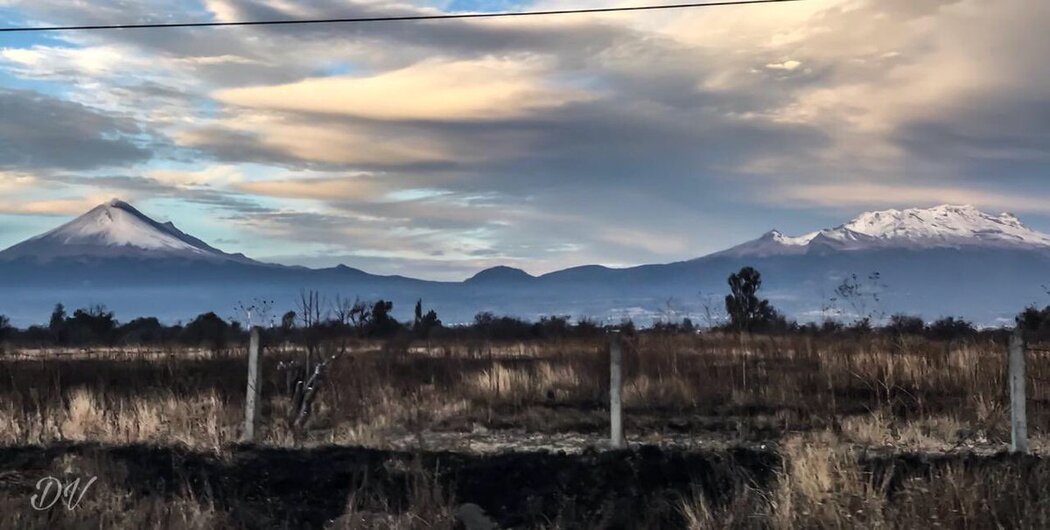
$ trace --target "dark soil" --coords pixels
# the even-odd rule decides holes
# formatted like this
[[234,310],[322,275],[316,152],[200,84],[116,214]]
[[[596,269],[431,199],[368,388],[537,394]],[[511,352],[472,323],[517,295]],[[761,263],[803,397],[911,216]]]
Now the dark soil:
[[[715,510],[739,495],[744,487],[770,493],[780,463],[776,452],[739,449],[712,451],[683,451],[648,447],[626,450],[569,454],[540,452],[491,455],[441,452],[399,452],[347,447],[326,447],[307,449],[231,448],[220,454],[144,445],[106,446],[91,444],[62,444],[46,447],[32,446],[0,449],[0,495],[29,499],[36,481],[43,476],[66,474],[80,476],[96,474],[142,498],[184,495],[188,484],[194,496],[212,502],[239,528],[323,528],[345,513],[348,498],[353,495],[361,512],[396,514],[411,509],[412,499],[438,489],[449,506],[472,502],[483,508],[502,528],[532,528],[539,527],[625,529],[685,527],[677,505],[682,499],[701,494]],[[944,473],[963,472],[955,476],[985,477],[971,487],[1001,476],[1015,477],[989,486],[1007,491],[995,499],[996,506],[1021,517],[1032,509],[1025,502],[1027,489],[1039,488],[1049,475],[1050,461],[1036,456],[961,453],[942,455],[906,454],[867,455],[859,461],[874,484],[882,484],[891,502],[909,480],[919,479],[927,488],[953,478],[942,478]],[[1015,499],[1017,506],[999,506]],[[996,497],[993,490],[980,498]]]
[[682,497],[700,492],[716,505],[728,501],[738,488],[748,485],[763,489],[769,485],[779,460],[775,454],[744,449],[714,452],[679,452],[650,447],[628,450],[577,454],[523,453],[482,456],[459,453],[411,453],[339,447],[294,450],[239,447],[220,456],[170,447],[70,445],[0,449],[0,475],[19,476],[24,480],[0,482],[0,489],[27,490],[40,477],[55,473],[67,455],[77,455],[78,461],[105,462],[103,469],[119,470],[127,489],[140,496],[169,496],[179,493],[188,481],[196,492],[206,492],[220,509],[246,528],[321,528],[344,513],[349,495],[355,494],[363,510],[398,513],[406,509],[422,477],[442,487],[456,504],[471,502],[481,506],[503,528],[533,527],[558,522],[564,527],[634,528],[639,527],[682,527],[677,505]]

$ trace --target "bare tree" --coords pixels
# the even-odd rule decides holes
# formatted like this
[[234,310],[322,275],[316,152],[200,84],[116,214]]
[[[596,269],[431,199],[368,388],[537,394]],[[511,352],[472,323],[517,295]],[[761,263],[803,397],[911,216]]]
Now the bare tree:
[[881,295],[888,287],[883,283],[879,272],[873,272],[865,278],[858,277],[857,274],[849,274],[835,289],[835,297],[831,298],[831,302],[843,301],[849,306],[854,317],[854,326],[865,328],[869,327],[873,322],[880,322],[886,315],[881,305],[882,301]]
[[332,303],[332,312],[336,320],[343,326],[348,326],[352,324],[352,313],[357,301],[356,299],[352,301],[348,298],[337,294]]
[[243,316],[249,330],[255,326],[273,327],[274,323],[273,316],[273,311],[274,301],[255,298],[248,302],[239,302],[235,309]]
[[312,372],[306,371],[303,378],[297,382],[292,402],[292,406],[289,410],[289,418],[296,433],[302,431],[312,412],[312,406],[319,390],[326,377],[330,365],[345,353],[345,349],[330,355],[323,356],[315,366]]
[[357,331],[358,337],[364,337],[366,329],[372,321],[372,305],[359,299],[355,299],[349,315],[351,323]]
[[323,320],[323,311],[324,301],[319,292],[315,290],[301,290],[297,306],[297,313],[303,325],[302,333],[305,349],[306,347],[305,370],[306,374],[310,373],[311,366],[315,359],[320,341],[320,325]]
[[707,329],[713,329],[721,325],[727,318],[724,311],[723,301],[721,300],[720,296],[712,294],[706,294],[701,291],[698,294],[701,300],[701,304]]
[[670,297],[665,300],[663,309],[661,311],[661,319],[665,324],[669,325],[678,323],[678,311],[676,308],[677,301],[674,297]]
[[315,326],[321,322],[322,318],[323,299],[321,297],[319,292],[315,290],[301,290],[297,306],[297,314],[302,321],[304,328],[309,328]]

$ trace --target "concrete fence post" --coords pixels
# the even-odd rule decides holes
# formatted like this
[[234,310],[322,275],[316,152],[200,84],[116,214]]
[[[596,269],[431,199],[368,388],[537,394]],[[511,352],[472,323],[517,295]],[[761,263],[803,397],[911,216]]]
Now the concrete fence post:
[[1017,327],[1009,339],[1009,379],[1011,406],[1011,452],[1028,453],[1028,443],[1026,409],[1026,379],[1025,352],[1026,348],[1021,329]]
[[620,337],[617,333],[612,335],[610,342],[610,443],[613,448],[622,448],[624,444],[624,436],[622,418],[622,389],[623,385],[622,372],[623,353]]
[[258,411],[261,389],[260,338],[260,327],[252,327],[250,334],[250,339],[248,355],[248,367],[247,390],[245,404],[245,421],[242,441],[250,443],[255,441],[256,431],[258,423]]

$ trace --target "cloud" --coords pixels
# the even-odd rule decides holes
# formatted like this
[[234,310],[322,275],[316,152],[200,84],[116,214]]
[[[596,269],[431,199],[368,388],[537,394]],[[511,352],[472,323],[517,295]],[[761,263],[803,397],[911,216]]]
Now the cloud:
[[79,215],[111,198],[103,193],[95,193],[89,196],[72,198],[18,201],[12,201],[0,198],[0,214],[16,214],[64,216]]
[[24,190],[33,186],[38,183],[32,175],[23,173],[14,172],[0,171],[0,192],[7,194],[13,194],[18,191]]
[[347,199],[364,200],[372,200],[380,198],[390,189],[377,179],[366,177],[330,177],[326,178],[292,179],[245,182],[235,186],[238,190],[247,193],[272,197],[287,198],[329,200],[343,200]]
[[175,133],[173,138],[181,145],[198,149],[223,161],[265,163],[304,168],[356,168],[438,165],[467,162],[482,156],[482,152],[456,145],[439,135],[429,134],[417,127],[402,125],[387,127],[373,127],[352,119],[321,119],[291,114],[251,113],[236,112],[207,126],[182,130]]
[[766,69],[777,70],[782,70],[791,71],[795,70],[803,64],[801,62],[794,60],[788,60],[783,62],[777,63],[772,63],[766,64]]
[[275,86],[228,89],[217,92],[214,98],[225,103],[244,107],[354,116],[382,120],[497,120],[528,114],[531,110],[561,106],[569,102],[585,100],[592,97],[582,90],[556,86],[545,78],[542,69],[526,60],[488,58],[479,60],[429,60],[400,69],[368,76],[338,76],[306,79],[295,83]]
[[[211,207],[241,215],[270,212],[272,208],[261,205],[253,199],[225,189],[206,186],[190,185],[169,183],[149,177],[121,175],[97,176],[85,176],[73,174],[54,174],[40,177],[39,180],[49,188],[66,189],[90,194],[93,200],[98,199],[94,205],[114,197],[119,197],[133,202],[139,199],[175,199],[181,202]],[[93,193],[93,190],[106,190],[102,193]]]
[[[949,184],[938,186],[920,186],[904,184],[885,184],[856,182],[847,184],[826,184],[783,187],[775,196],[778,204],[791,200],[801,207],[814,205],[842,209],[925,206],[949,203],[960,204],[970,204],[981,207],[1008,211],[1050,214],[1050,196],[1034,196],[991,191],[987,189],[973,189],[953,187]],[[772,195],[765,200],[774,200]]]
[[127,164],[145,160],[149,157],[149,152],[137,144],[131,137],[139,132],[135,122],[97,112],[85,106],[29,91],[0,89],[0,164],[0,169],[25,170],[50,168],[69,169],[86,169]]
[[[7,64],[10,70],[26,77],[41,79],[68,79],[72,77],[91,78],[115,75],[117,71],[128,67],[128,56],[133,54],[133,50],[126,47],[109,45],[86,48],[36,45],[29,48],[8,48],[0,49],[0,60]],[[137,61],[133,61],[131,66],[145,66]]]
[[[78,175],[75,191],[113,190],[206,207],[239,223],[239,239],[260,249],[275,245],[321,260],[344,255],[382,270],[382,262],[402,270],[453,270],[503,259],[537,272],[584,262],[624,264],[690,258],[731,244],[773,225],[818,226],[847,209],[953,202],[1042,213],[1037,200],[1050,194],[1045,172],[1050,150],[1047,128],[1050,70],[1042,68],[1050,6],[1018,0],[810,0],[805,2],[622,15],[421,23],[74,34],[0,52],[0,70],[23,81],[56,89],[52,98],[118,124],[78,130],[77,163],[33,138],[0,144],[0,170],[26,152],[37,161],[16,167],[46,173],[62,167]],[[59,23],[155,19],[157,13],[185,10],[188,18],[210,20],[434,13],[436,6],[349,1],[210,0],[188,7],[174,0],[76,3],[38,0],[15,4],[30,19]],[[18,197],[66,197],[72,190],[47,191],[43,174],[33,185],[17,188]],[[108,167],[113,159],[123,177],[86,178],[90,168]],[[62,134],[25,117],[18,131]],[[131,155],[105,155],[115,145],[130,145]],[[0,141],[12,133],[0,123]]]
[[242,181],[246,178],[240,168],[230,165],[212,165],[200,170],[192,170],[158,169],[147,172],[148,177],[159,182],[179,186],[216,185],[231,185]]

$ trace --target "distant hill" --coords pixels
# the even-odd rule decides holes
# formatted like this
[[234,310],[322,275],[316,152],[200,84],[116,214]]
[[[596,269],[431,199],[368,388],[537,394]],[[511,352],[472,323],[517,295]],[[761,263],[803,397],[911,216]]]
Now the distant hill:
[[[537,276],[506,265],[487,269],[462,282],[440,282],[373,274],[345,266],[317,269],[270,264],[221,250],[177,229],[172,223],[158,223],[125,202],[114,199],[65,224],[0,252],[0,311],[21,325],[44,322],[56,301],[74,307],[104,303],[124,319],[151,314],[174,322],[208,310],[233,318],[236,304],[257,298],[273,300],[280,310],[291,309],[300,289],[316,289],[329,296],[391,299],[397,315],[405,319],[419,297],[447,323],[469,321],[477,312],[488,311],[531,318],[551,314],[613,320],[628,317],[645,322],[661,318],[700,317],[705,303],[719,308],[728,274],[749,264],[763,273],[763,293],[781,310],[800,320],[816,320],[833,315],[912,313],[931,318],[956,314],[988,325],[1002,321],[1029,304],[1050,302],[1042,286],[1050,283],[1050,236],[1031,229],[1011,214],[990,215],[970,206],[944,205],[931,208],[866,212],[840,226],[791,237],[776,230],[729,249],[688,261],[621,268],[585,265]],[[857,283],[858,299],[847,299],[835,292],[844,281]]]

